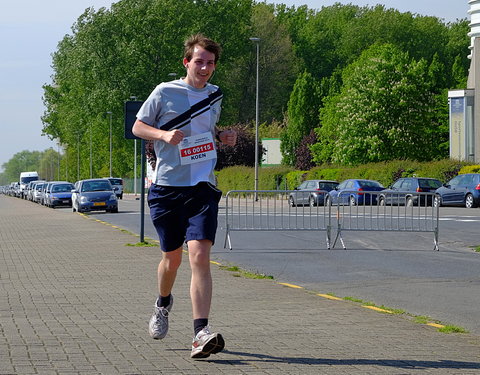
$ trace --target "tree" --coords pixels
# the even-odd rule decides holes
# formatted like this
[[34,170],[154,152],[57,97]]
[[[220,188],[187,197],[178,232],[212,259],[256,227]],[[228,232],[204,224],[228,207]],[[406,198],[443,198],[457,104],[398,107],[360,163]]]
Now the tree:
[[93,176],[103,177],[108,170],[109,160],[109,119],[104,113],[112,111],[113,175],[127,176],[133,169],[133,141],[124,139],[124,102],[134,95],[140,100],[145,99],[156,85],[171,78],[170,73],[182,74],[183,41],[189,35],[203,31],[210,37],[220,42],[224,51],[214,82],[220,85],[225,94],[224,113],[227,117],[233,104],[231,100],[233,91],[238,85],[238,80],[229,75],[232,67],[237,67],[237,60],[245,56],[250,45],[248,40],[252,6],[252,0],[120,0],[109,9],[102,8],[96,11],[89,7],[72,27],[72,34],[64,37],[53,56],[53,72],[52,83],[44,86],[44,102],[47,109],[42,119],[44,124],[43,133],[65,146],[70,176],[76,176],[79,167],[79,178],[89,177],[90,146],[94,149]]
[[296,150],[296,159],[295,168],[303,171],[311,169],[315,166],[312,156],[311,152],[310,147],[317,142],[317,137],[314,129],[312,129],[308,135],[304,137],[300,143],[298,148]]
[[[263,3],[259,3],[254,6],[252,13],[250,37],[260,37],[259,70],[259,88],[260,122],[270,122],[276,120],[282,120],[292,88],[296,78],[298,64],[293,51],[293,47],[286,27],[277,21],[274,14],[274,8]],[[250,44],[249,51],[231,73],[240,78],[237,82],[240,90],[236,109],[238,122],[247,123],[255,119],[256,81],[256,45],[247,39]]]
[[320,141],[311,147],[315,162],[330,161],[351,165],[362,163],[396,159],[431,160],[435,152],[435,145],[432,141],[433,126],[432,119],[434,97],[431,91],[432,85],[429,76],[429,67],[425,60],[415,61],[392,44],[373,46],[362,54],[360,58],[345,69],[343,76],[344,83],[340,94],[328,98],[325,106],[321,112],[322,127],[316,131]]
[[292,92],[288,103],[287,122],[287,126],[281,137],[281,150],[284,164],[291,165],[295,165],[296,161],[296,150],[303,138],[309,134],[312,129],[316,128],[319,124],[319,120],[318,116],[321,103],[320,96],[320,87],[317,81],[313,78],[311,74],[305,71],[297,79]]

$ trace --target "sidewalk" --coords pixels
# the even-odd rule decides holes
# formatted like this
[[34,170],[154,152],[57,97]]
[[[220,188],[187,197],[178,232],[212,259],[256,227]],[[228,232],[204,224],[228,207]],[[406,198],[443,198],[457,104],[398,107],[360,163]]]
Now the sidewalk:
[[190,360],[192,333],[188,259],[184,259],[174,290],[175,305],[171,315],[169,335],[163,340],[155,341],[148,336],[147,327],[156,294],[156,272],[160,248],[125,246],[138,242],[138,238],[82,215],[63,209],[54,210],[22,200],[0,195],[0,375],[17,374],[270,374],[480,374],[480,337],[468,334],[444,334],[429,326],[416,324],[404,317],[376,312],[351,302],[326,299],[304,290],[280,285],[273,280],[257,280],[235,277],[233,273],[213,264],[214,296],[210,320],[214,329],[222,333],[226,341],[226,350],[205,360]]

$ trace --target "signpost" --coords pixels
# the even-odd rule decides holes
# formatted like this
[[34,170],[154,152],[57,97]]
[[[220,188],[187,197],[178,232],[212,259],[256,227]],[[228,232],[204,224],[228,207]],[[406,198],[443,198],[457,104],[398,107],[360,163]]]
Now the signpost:
[[134,135],[132,131],[133,126],[136,120],[136,115],[143,103],[143,101],[125,101],[125,125],[124,134],[126,139],[141,139],[141,179],[142,183],[141,187],[140,208],[140,242],[144,242],[144,226],[145,204],[145,167],[146,163],[145,146],[145,140],[139,138]]

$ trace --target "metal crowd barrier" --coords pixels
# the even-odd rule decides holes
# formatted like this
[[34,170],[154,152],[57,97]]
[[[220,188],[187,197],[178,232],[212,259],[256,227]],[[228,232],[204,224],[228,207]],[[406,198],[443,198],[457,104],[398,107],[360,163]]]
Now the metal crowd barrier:
[[[227,193],[225,199],[226,231],[224,248],[228,244],[230,249],[232,249],[230,233],[234,231],[326,231],[326,238],[327,248],[330,248],[331,226],[331,217],[328,206],[320,205],[305,205],[291,206],[288,199],[292,191],[263,190],[251,191],[253,190],[232,190]],[[305,197],[307,199],[314,192],[302,191],[293,191],[301,199]]]
[[[316,191],[238,190],[232,190],[227,193],[225,199],[226,231],[224,247],[232,248],[230,233],[234,231],[321,231],[325,232],[327,249],[331,248],[332,230],[336,231],[332,248],[340,241],[344,250],[346,246],[341,233],[350,231],[403,232],[425,232],[433,234],[434,250],[439,250],[438,244],[439,226],[439,206],[434,204],[436,194],[419,192],[414,194],[358,191],[344,191],[336,198],[331,196],[325,191]],[[292,195],[295,199],[293,205],[291,201]]]

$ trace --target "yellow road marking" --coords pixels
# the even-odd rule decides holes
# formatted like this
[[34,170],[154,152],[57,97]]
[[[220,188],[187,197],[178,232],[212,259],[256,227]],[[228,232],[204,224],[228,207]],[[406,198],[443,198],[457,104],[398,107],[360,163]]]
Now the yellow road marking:
[[318,296],[329,299],[334,300],[344,300],[341,298],[325,294],[317,294],[317,296]]
[[302,289],[304,288],[302,287],[297,285],[286,283],[278,283],[278,284],[286,286],[291,288]]
[[384,313],[394,314],[392,313],[394,312],[380,308],[374,306],[370,306],[362,305],[362,307],[370,309],[376,311]]
[[211,264],[220,265],[222,264],[215,261],[210,261]]
[[434,323],[427,323],[425,324],[436,328],[444,328],[445,326],[440,324]]

